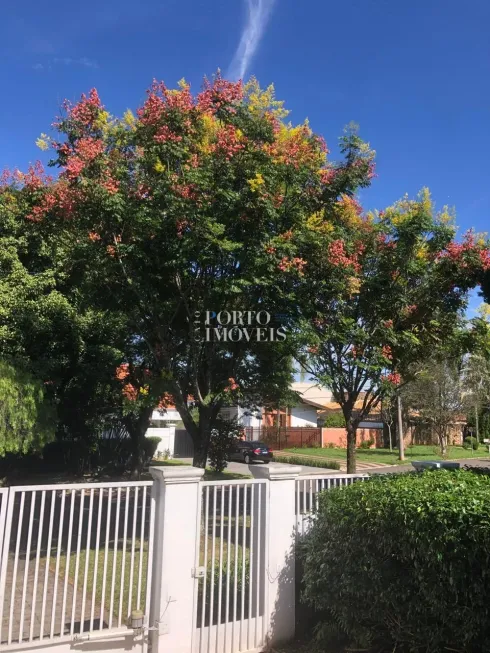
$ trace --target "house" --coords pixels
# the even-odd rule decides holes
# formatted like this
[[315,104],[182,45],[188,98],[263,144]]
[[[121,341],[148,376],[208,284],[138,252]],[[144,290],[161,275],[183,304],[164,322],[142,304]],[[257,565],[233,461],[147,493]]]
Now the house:
[[146,437],[159,437],[161,439],[157,447],[156,454],[166,455],[173,457],[175,449],[175,441],[176,427],[181,420],[180,415],[175,406],[171,405],[166,407],[164,412],[157,409],[153,411],[149,427],[146,433]]

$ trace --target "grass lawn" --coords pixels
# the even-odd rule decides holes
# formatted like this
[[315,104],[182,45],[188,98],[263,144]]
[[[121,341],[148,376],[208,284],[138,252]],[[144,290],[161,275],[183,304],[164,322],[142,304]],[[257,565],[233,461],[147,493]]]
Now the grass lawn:
[[[414,460],[441,460],[442,458],[438,446],[415,445],[413,446],[407,446],[405,450],[405,461],[399,461],[397,450],[391,451],[388,449],[357,449],[356,457],[359,462],[384,463],[391,465],[404,464],[409,463]],[[346,450],[342,448],[292,448],[284,451],[287,452],[320,457],[333,460],[346,460]],[[464,449],[462,446],[451,446],[448,450],[448,460],[486,458],[490,459],[490,455],[484,446],[476,451]],[[275,457],[280,462],[280,454]]]

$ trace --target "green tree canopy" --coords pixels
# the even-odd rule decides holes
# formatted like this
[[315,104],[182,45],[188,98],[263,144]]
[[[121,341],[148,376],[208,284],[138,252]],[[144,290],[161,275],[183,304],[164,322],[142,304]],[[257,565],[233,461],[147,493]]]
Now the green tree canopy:
[[55,423],[52,407],[46,396],[46,390],[42,382],[38,381],[25,371],[17,369],[4,360],[0,360],[0,456],[10,453],[27,453],[32,449],[37,449],[54,437]]
[[[355,472],[356,428],[381,401],[402,383],[402,375],[407,380],[411,364],[427,357],[447,342],[459,325],[469,289],[477,284],[482,269],[490,265],[490,257],[486,242],[468,233],[461,243],[455,241],[455,230],[447,209],[436,215],[428,191],[424,190],[417,200],[403,199],[382,213],[365,213],[352,198],[344,198],[337,206],[331,222],[336,238],[325,244],[323,259],[318,257],[316,266],[309,266],[308,302],[304,301],[304,332],[307,342],[300,356],[302,363],[316,380],[330,387],[344,414],[347,427],[347,467],[349,472]],[[337,293],[333,297],[329,280],[333,275],[337,281]]]

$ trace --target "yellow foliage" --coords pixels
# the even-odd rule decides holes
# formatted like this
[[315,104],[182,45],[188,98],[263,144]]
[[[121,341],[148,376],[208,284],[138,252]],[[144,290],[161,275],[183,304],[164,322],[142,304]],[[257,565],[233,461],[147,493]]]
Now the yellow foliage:
[[427,213],[432,214],[433,206],[429,189],[425,187],[418,193],[418,199],[423,208]]
[[280,120],[284,119],[290,112],[284,108],[284,101],[279,101],[275,99],[275,89],[273,84],[269,85],[265,90],[261,90],[258,80],[252,76],[244,87],[244,94],[251,112],[259,114],[270,113]]
[[428,258],[428,246],[426,242],[422,242],[416,249],[415,254],[416,258],[422,261],[427,260]]
[[348,195],[342,194],[340,199],[334,204],[334,213],[339,220],[347,226],[352,227],[359,225],[362,221],[359,210],[360,208],[356,200]]
[[49,139],[46,134],[42,133],[39,138],[35,141],[36,146],[42,150],[45,151],[49,149]]
[[351,296],[359,294],[361,286],[361,282],[359,278],[354,276],[351,276],[346,279],[346,290],[348,295]]
[[201,118],[203,129],[203,133],[201,142],[200,146],[200,150],[204,152],[208,152],[210,145],[215,137],[218,129],[219,129],[219,122],[212,116],[208,114],[204,114]]
[[161,159],[158,159],[154,166],[154,170],[158,173],[162,173],[165,171],[165,167],[160,160]]
[[490,320],[490,305],[486,303],[481,303],[477,310],[477,315],[478,313],[479,317],[485,320]]
[[311,230],[319,233],[328,234],[334,230],[334,226],[329,222],[325,220],[324,213],[323,211],[319,211],[314,213],[308,217],[306,222],[307,228]]
[[261,173],[257,173],[254,178],[247,180],[247,182],[249,185],[252,192],[257,192],[260,186],[264,184],[265,184],[265,182]]
[[136,119],[134,115],[130,109],[127,109],[123,115],[123,120],[126,125],[132,128],[135,123]]

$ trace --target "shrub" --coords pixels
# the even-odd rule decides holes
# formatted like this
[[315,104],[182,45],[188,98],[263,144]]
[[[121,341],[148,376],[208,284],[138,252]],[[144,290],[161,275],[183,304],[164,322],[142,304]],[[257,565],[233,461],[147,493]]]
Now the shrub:
[[229,456],[232,450],[243,431],[242,427],[237,424],[236,420],[218,420],[216,427],[212,430],[208,452],[208,458],[211,469],[217,472],[222,472],[226,467],[229,460]]
[[490,637],[488,610],[490,603],[490,535],[488,527],[490,520],[490,477],[462,471],[438,471],[373,477],[367,481],[321,493],[318,516],[300,548],[304,570],[304,599],[324,614],[318,631],[324,633],[333,627],[347,635],[352,645],[363,647],[373,646],[406,652],[468,651],[482,653],[487,650]]
[[479,446],[479,442],[477,438],[472,436],[470,436],[464,439],[463,448],[468,449],[478,450]]
[[72,440],[59,440],[47,443],[43,448],[42,452],[42,456],[45,469],[56,472],[66,471],[67,472],[80,475],[91,465],[92,459],[97,445],[81,439],[74,439]]
[[288,455],[281,455],[277,457],[277,461],[295,465],[309,466],[330,469],[340,470],[340,466],[339,462],[331,460],[323,460],[319,458],[307,458],[302,456]]
[[161,438],[156,436],[151,436],[149,437],[145,437],[143,445],[144,460],[144,464],[149,464],[153,459],[158,447],[158,445],[161,441]]
[[345,428],[346,424],[345,423],[345,419],[342,413],[332,413],[327,415],[324,419],[324,427],[329,428]]
[[358,448],[361,449],[369,449],[373,446],[375,442],[374,439],[369,439],[361,442]]

